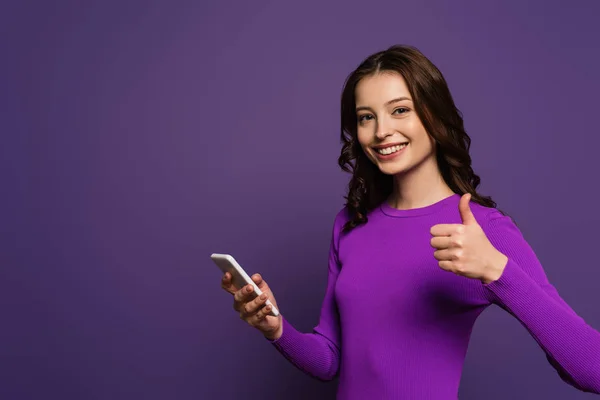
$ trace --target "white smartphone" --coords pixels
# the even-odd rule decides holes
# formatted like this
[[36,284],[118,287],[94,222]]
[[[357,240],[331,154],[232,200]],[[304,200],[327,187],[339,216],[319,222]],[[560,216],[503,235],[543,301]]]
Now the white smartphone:
[[[263,294],[256,284],[238,263],[233,256],[226,254],[213,253],[210,257],[223,273],[229,272],[232,276],[233,284],[239,289],[249,284],[253,286],[253,299]],[[278,316],[279,312],[269,299],[267,299],[266,304],[271,306],[270,316]]]

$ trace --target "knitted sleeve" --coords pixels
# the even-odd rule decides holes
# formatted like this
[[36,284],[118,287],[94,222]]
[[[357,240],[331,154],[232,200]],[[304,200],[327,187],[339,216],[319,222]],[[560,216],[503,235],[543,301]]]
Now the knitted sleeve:
[[548,360],[565,382],[582,391],[596,393],[600,393],[600,333],[585,322],[559,295],[556,289],[548,280],[543,268],[534,252],[511,219],[495,210],[482,226],[491,243],[509,259],[502,275],[499,279],[484,286],[490,301],[496,304],[518,319],[544,351]]
[[334,294],[335,286],[340,269],[340,264],[338,258],[338,246],[341,227],[344,221],[341,212],[336,218],[331,239],[328,261],[328,275],[326,292],[322,303],[319,322],[312,332],[308,333],[299,332],[282,314],[282,336],[276,340],[271,341],[275,348],[287,359],[298,368],[311,376],[324,381],[332,380],[338,373],[340,361],[340,339],[339,316]]

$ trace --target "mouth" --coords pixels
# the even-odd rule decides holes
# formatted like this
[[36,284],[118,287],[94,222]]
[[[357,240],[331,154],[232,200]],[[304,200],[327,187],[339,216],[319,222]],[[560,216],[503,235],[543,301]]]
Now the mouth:
[[374,148],[374,149],[378,154],[383,155],[390,155],[396,153],[405,148],[408,144],[407,142],[403,143],[382,147]]

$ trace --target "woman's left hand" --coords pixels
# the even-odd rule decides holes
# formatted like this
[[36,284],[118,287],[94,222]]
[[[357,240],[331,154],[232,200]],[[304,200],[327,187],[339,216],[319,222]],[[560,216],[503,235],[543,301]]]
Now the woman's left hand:
[[508,260],[506,256],[498,251],[491,243],[476,220],[469,206],[471,194],[466,194],[461,197],[459,204],[459,211],[461,216],[462,224],[439,224],[432,227],[430,231],[432,236],[431,246],[436,249],[434,256],[438,261],[439,266],[445,270],[466,277],[479,280],[486,284],[490,283],[500,278]]

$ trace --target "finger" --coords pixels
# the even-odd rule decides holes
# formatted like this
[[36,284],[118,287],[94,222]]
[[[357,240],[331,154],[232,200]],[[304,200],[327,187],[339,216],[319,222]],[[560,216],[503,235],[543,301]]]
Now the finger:
[[221,285],[222,288],[226,291],[231,294],[235,294],[237,290],[233,284],[231,274],[227,273],[225,273],[222,278]]
[[252,275],[251,279],[255,282],[261,291],[265,292],[264,291],[269,289],[268,285],[267,285],[266,281],[264,281],[261,275],[262,274],[257,273],[253,275]]
[[257,323],[258,323],[263,320],[266,316],[268,316],[271,311],[272,307],[271,305],[266,305],[266,306],[257,311],[254,318],[256,322]]
[[469,225],[478,224],[470,208],[469,202],[471,198],[471,194],[467,193],[462,196],[459,203],[459,210],[463,224]]
[[243,312],[245,315],[249,315],[254,313],[262,307],[263,307],[267,299],[267,295],[263,293],[259,296],[253,300],[247,303],[244,307]]
[[453,265],[452,261],[439,261],[438,264],[441,269],[452,272],[454,268]]
[[431,236],[449,236],[457,234],[461,234],[464,233],[465,227],[461,224],[438,224],[433,226],[430,230]]
[[451,237],[447,236],[434,236],[430,241],[430,243],[433,248],[440,249],[445,249],[449,248],[453,245],[453,241]]
[[250,300],[253,294],[253,289],[252,285],[246,285],[241,289],[235,292],[234,296],[234,300],[239,303],[244,303]]
[[456,256],[455,256],[453,251],[449,249],[444,249],[442,250],[438,250],[434,252],[434,258],[439,261],[451,261],[455,260]]
[[431,239],[430,243],[432,247],[440,250],[447,249],[459,249],[463,248],[464,244],[464,237],[460,235],[455,235],[451,236],[436,236]]

